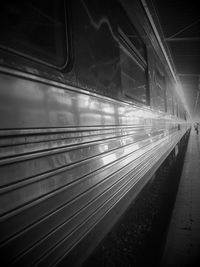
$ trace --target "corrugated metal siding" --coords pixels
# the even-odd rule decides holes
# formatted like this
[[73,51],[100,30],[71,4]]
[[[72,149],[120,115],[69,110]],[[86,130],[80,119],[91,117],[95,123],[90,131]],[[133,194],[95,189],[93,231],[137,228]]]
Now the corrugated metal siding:
[[[69,110],[70,97],[79,101],[73,101],[77,104],[71,109],[72,121],[57,128],[55,123],[49,119],[48,124],[44,117],[38,123],[38,128],[30,128],[32,118],[32,125],[37,125],[37,116],[33,119],[32,114],[28,120],[27,113],[20,113],[20,120],[15,122],[10,118],[14,116],[15,109],[9,110],[8,115],[10,122],[2,122],[8,126],[16,125],[15,129],[6,130],[2,129],[0,133],[0,171],[1,175],[0,184],[0,227],[1,231],[0,240],[1,254],[10,265],[15,264],[22,266],[30,266],[34,265],[49,266],[55,263],[94,227],[106,214],[144,175],[147,171],[151,169],[166,151],[173,148],[183,135],[184,131],[177,131],[173,124],[153,116],[153,112],[132,107],[129,105],[97,96],[80,94],[59,88],[69,101],[60,101],[60,97],[54,99],[56,107],[53,118],[59,115],[56,109]],[[34,98],[31,106],[26,105],[24,110],[31,114],[31,109],[37,109],[42,110],[42,100],[33,95],[32,86],[27,96]],[[58,88],[51,88],[47,85],[36,83],[33,89],[37,87],[39,91],[44,89],[49,90],[49,97],[52,92],[59,92]],[[18,94],[18,109],[24,103]],[[28,81],[19,81],[22,86],[28,86]],[[28,127],[20,128],[22,121]],[[5,117],[7,112],[4,106],[2,110]],[[44,128],[39,127],[44,119]],[[50,119],[50,108],[46,115]],[[100,128],[99,121],[103,122]],[[4,91],[8,98],[9,94]]]
[[[180,134],[174,133],[168,136],[161,133],[152,137],[150,133],[147,136],[139,137],[140,141],[134,142],[135,133],[122,138],[106,140],[104,139],[98,142],[84,144],[84,147],[78,146],[70,147],[70,151],[57,151],[53,156],[56,164],[46,164],[42,163],[50,160],[45,157],[50,157],[48,153],[43,156],[35,154],[33,160],[28,154],[26,158],[19,159],[8,164],[1,166],[13,179],[11,184],[9,179],[9,185],[2,185],[1,190],[1,213],[5,218],[1,223],[1,241],[6,240],[3,246],[2,253],[10,252],[9,260],[15,259],[19,255],[23,253],[22,261],[28,266],[30,265],[57,244],[64,246],[64,251],[70,248],[75,243],[115,204],[152,166],[170,146],[174,146],[180,137]],[[29,174],[20,180],[15,175],[18,170],[23,170],[24,175]],[[40,165],[42,168],[30,168],[34,161],[38,161],[35,166]],[[64,157],[64,161],[59,160],[59,156]],[[54,251],[53,261],[57,258]],[[71,159],[68,164],[66,158],[69,157]],[[12,171],[14,167],[17,171]],[[58,252],[62,249],[58,247]],[[28,253],[26,249],[31,249]],[[49,154],[53,153],[50,149]],[[44,169],[47,165],[48,169]]]

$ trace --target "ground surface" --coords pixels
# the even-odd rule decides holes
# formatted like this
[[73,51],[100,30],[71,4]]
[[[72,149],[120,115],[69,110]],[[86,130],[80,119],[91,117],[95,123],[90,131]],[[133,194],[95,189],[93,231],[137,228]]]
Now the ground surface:
[[165,267],[175,266],[182,267],[200,267],[200,135],[197,135],[193,129],[189,139],[187,152],[185,157],[184,164],[181,177],[176,200],[171,219],[163,257],[163,262],[162,266]]

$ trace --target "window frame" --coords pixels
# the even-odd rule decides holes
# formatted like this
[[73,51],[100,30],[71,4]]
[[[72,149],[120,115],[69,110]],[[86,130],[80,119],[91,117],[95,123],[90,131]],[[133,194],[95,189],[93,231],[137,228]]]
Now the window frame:
[[[128,37],[119,26],[118,29],[118,35],[119,45],[119,49],[123,49],[129,54],[131,58],[139,68],[141,68],[144,72],[145,78],[146,91],[145,89],[146,97],[146,101],[144,102],[133,96],[126,95],[126,93],[123,87],[122,88],[123,95],[129,100],[138,103],[149,106],[150,104],[149,81],[148,83],[148,64],[147,59],[146,59],[142,56],[134,45],[129,39]],[[148,53],[145,51],[147,51],[145,43],[143,41],[144,46],[145,54]],[[142,40],[142,39],[138,33],[138,37]]]
[[68,66],[70,58],[70,43],[69,39],[70,33],[69,35],[68,20],[68,14],[67,10],[66,1],[62,0],[63,5],[64,9],[63,11],[64,21],[64,31],[65,37],[63,38],[66,51],[65,59],[64,64],[61,65],[63,66],[59,66],[55,64],[48,62],[48,60],[46,61],[30,55],[30,54],[22,52],[18,50],[4,45],[0,43],[0,49],[11,53],[17,56],[19,56],[39,64],[56,69],[57,70],[62,70],[66,68]]

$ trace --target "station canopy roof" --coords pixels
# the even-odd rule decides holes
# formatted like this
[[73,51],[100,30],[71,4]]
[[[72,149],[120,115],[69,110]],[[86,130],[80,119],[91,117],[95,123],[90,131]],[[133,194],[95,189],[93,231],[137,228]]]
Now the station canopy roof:
[[158,28],[162,40],[171,57],[176,75],[180,81],[190,112],[193,118],[200,121],[200,50],[200,22],[199,1],[189,0],[191,1],[175,0],[146,0],[146,3],[157,28]]

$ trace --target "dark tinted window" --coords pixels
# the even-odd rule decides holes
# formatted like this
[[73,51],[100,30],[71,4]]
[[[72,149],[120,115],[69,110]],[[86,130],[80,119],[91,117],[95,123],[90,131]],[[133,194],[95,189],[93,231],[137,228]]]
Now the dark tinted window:
[[172,115],[173,115],[173,111],[174,113],[173,108],[173,97],[172,92],[170,88],[171,87],[167,88],[166,92],[167,104],[167,112]]
[[177,116],[178,116],[178,105],[175,95],[174,97],[174,115]]
[[65,22],[64,6],[63,1],[56,0],[42,1],[26,0],[28,1],[3,0],[0,4],[0,45],[4,48],[37,60],[48,64],[55,65],[60,67],[64,65],[66,61],[66,57],[67,49],[66,45]]
[[157,109],[161,111],[166,111],[166,89],[165,78],[161,71],[157,68],[155,68],[154,79],[155,84],[154,93],[154,102]]
[[184,120],[187,120],[187,116],[185,111],[184,110],[183,116]]
[[[144,56],[144,47],[142,42],[140,48],[135,46],[136,41],[134,43],[119,29],[120,50],[120,54],[121,76],[121,80],[123,91],[125,96],[144,103],[147,103],[147,79],[146,75],[147,65],[146,61],[143,56]],[[139,40],[140,40],[139,36],[135,32],[135,40]],[[138,41],[136,46],[139,46],[139,41]]]

